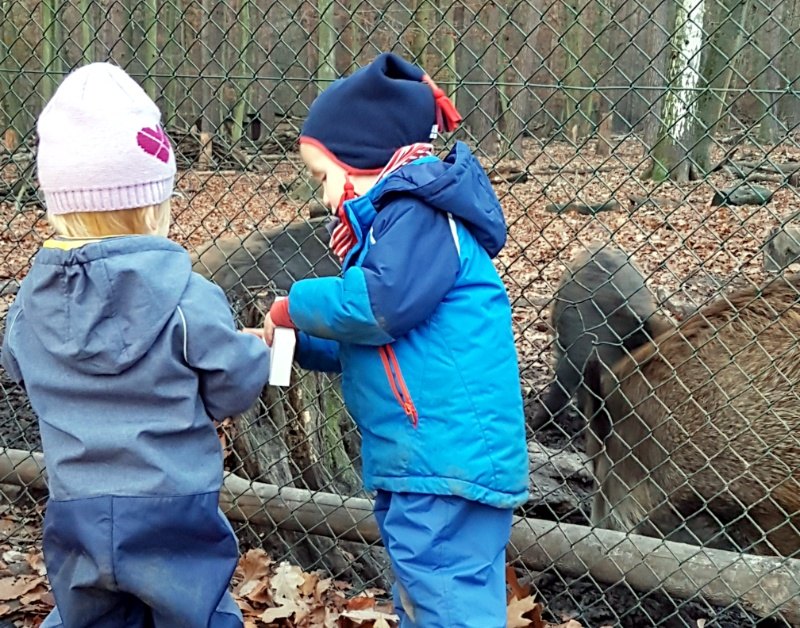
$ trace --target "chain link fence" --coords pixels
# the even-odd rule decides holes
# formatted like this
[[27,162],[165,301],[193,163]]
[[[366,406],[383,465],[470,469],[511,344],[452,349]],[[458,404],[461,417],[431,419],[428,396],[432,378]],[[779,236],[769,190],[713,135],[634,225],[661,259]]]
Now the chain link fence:
[[[461,137],[475,147],[502,201],[510,238],[497,263],[512,301],[529,432],[532,499],[518,511],[508,558],[516,587],[532,585],[546,621],[594,626],[800,625],[800,567],[793,557],[800,548],[800,347],[800,309],[792,273],[800,261],[798,124],[800,120],[800,3],[796,0],[514,0],[507,2],[420,0],[140,1],[0,0],[0,281],[3,315],[38,248],[50,234],[35,178],[35,119],[65,73],[87,61],[113,59],[139,80],[161,108],[179,160],[172,237],[193,253],[196,269],[224,287],[242,324],[258,325],[271,301],[299,278],[339,272],[327,250],[324,211],[295,151],[298,128],[313,98],[333,80],[390,49],[419,62],[453,98],[466,123],[448,141]],[[390,574],[360,481],[359,436],[342,403],[336,378],[296,370],[290,389],[266,388],[257,407],[220,425],[227,473],[222,503],[244,547],[263,547],[273,558],[324,571],[358,588],[389,588]],[[0,413],[1,542],[35,543],[45,496],[37,424],[24,392],[2,376]]]

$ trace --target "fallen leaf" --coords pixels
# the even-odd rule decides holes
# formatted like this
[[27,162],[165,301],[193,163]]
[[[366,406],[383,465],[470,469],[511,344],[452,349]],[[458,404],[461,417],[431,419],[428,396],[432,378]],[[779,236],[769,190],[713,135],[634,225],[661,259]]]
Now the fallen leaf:
[[697,628],[704,628],[706,623],[706,619],[701,619],[697,620]]
[[38,552],[29,555],[28,562],[35,572],[41,576],[45,576],[47,572],[45,563],[42,554]]
[[242,585],[238,593],[239,598],[245,598],[253,602],[265,605],[271,603],[272,599],[268,581],[264,580],[250,580]]
[[375,605],[375,599],[366,597],[356,597],[348,600],[346,606],[348,610],[362,610],[373,609]]
[[0,617],[2,617],[6,615],[12,611],[12,608],[7,605],[4,604],[0,605]]
[[31,590],[23,595],[19,598],[21,603],[26,606],[39,602],[41,602],[45,599],[49,592],[45,583],[42,582]]
[[244,554],[240,559],[236,569],[235,577],[239,580],[240,586],[247,582],[261,579],[268,575],[271,560],[263,549],[251,549]]
[[293,615],[297,609],[293,606],[282,605],[278,607],[268,609],[261,614],[260,619],[261,621],[269,623],[274,621],[277,619],[287,619]]
[[19,562],[23,562],[27,560],[27,556],[23,553],[19,551],[15,550],[10,550],[3,552],[2,557],[3,561],[8,564],[13,563]]
[[318,582],[314,594],[314,596],[317,601],[321,601],[322,595],[331,588],[332,581],[329,577],[328,579],[323,579]]
[[294,602],[298,601],[299,588],[303,585],[304,581],[303,571],[298,567],[284,561],[279,565],[271,579],[271,587],[275,595],[275,600],[283,603],[283,601]]
[[359,623],[366,621],[378,621],[379,619],[395,621],[399,621],[399,616],[374,610],[353,610],[344,612],[339,616],[344,617]]
[[313,594],[316,588],[316,586],[319,580],[319,576],[315,574],[304,574],[304,579],[303,583],[300,588],[301,594],[305,596],[309,596]]
[[506,580],[511,596],[519,600],[526,598],[530,595],[530,586],[525,587],[523,588],[519,583],[514,569],[510,564],[506,564]]
[[529,628],[532,624],[532,620],[523,616],[533,610],[537,605],[532,596],[528,596],[519,600],[513,596],[507,607],[507,628]]
[[15,599],[36,588],[39,584],[43,583],[43,578],[39,577],[21,576],[23,577],[8,577],[0,579],[0,600],[5,601]]

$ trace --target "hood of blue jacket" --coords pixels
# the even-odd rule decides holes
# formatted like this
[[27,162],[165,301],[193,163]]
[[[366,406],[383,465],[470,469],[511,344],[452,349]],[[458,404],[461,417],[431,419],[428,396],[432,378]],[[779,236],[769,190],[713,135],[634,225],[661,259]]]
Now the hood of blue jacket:
[[[53,355],[70,361],[81,371],[94,374],[118,374],[137,362],[152,346],[172,316],[191,276],[191,260],[183,248],[168,239],[154,236],[130,236],[95,241],[72,248],[43,248],[37,255],[21,292],[26,319],[34,333]],[[152,272],[142,273],[143,255]]]
[[459,141],[445,159],[423,158],[405,166],[390,175],[368,193],[377,212],[384,205],[400,195],[416,197],[421,201],[439,210],[450,213],[464,223],[482,247],[494,258],[506,242],[507,230],[502,208],[485,171],[467,145]]

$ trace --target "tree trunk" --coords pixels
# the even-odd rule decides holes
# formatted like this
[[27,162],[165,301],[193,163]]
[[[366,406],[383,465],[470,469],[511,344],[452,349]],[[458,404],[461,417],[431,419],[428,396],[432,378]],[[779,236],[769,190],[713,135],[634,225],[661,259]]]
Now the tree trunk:
[[318,94],[325,90],[336,77],[335,58],[335,49],[337,41],[337,36],[334,25],[334,16],[335,0],[318,0],[319,23],[317,28],[318,34],[318,47],[319,53],[316,75]]
[[[735,71],[739,67],[744,56],[743,51],[744,44],[748,35],[748,25],[753,9],[753,0],[739,0],[735,5],[731,18],[724,27],[725,33],[719,38],[724,50],[728,51],[727,59],[721,72],[722,79],[719,83],[720,87],[720,97],[715,100],[717,108],[712,119],[721,120],[727,108],[727,98]],[[727,0],[728,4],[732,0]]]
[[13,20],[11,12],[12,8],[11,0],[0,0],[0,136],[3,140],[6,149],[10,152],[14,149],[10,147],[9,132],[12,128],[13,111],[10,100],[11,94],[10,53],[11,45],[10,36]]
[[457,87],[459,80],[456,61],[455,30],[453,26],[455,24],[454,9],[449,5],[442,6],[441,2],[437,0],[437,9],[441,18],[436,37],[438,50],[442,53],[442,74],[435,79],[440,82],[442,87],[449,96],[458,109],[459,105],[457,98],[458,92]]
[[187,90],[182,87],[182,81],[179,77],[185,57],[184,38],[184,32],[185,26],[179,0],[173,0],[166,3],[165,10],[164,25],[167,43],[161,56],[169,75],[164,86],[165,99],[164,114],[166,124],[184,127],[190,126],[181,123],[179,114],[182,103],[186,97]]
[[111,0],[108,6],[104,21],[106,26],[102,40],[106,51],[106,57],[122,67],[127,68],[130,61],[133,49],[131,42],[131,30],[132,16],[130,11],[122,0]]
[[142,5],[142,27],[144,35],[138,56],[144,68],[145,76],[143,82],[143,88],[150,98],[155,101],[157,94],[157,84],[154,76],[156,63],[158,59],[158,0],[146,0]]
[[778,116],[778,102],[781,96],[782,78],[777,68],[779,55],[787,34],[782,26],[785,0],[762,0],[759,13],[759,25],[754,35],[757,59],[752,68],[757,73],[755,78],[757,109],[757,118],[760,122],[759,127],[758,138],[765,148],[772,147],[779,136],[781,125]]
[[704,47],[702,57],[702,82],[705,88],[697,98],[697,115],[699,119],[698,133],[702,133],[697,144],[690,151],[691,163],[701,177],[707,175],[712,165],[711,149],[714,145],[714,134],[720,122],[727,98],[727,92],[733,72],[734,63],[744,38],[744,22],[748,0],[715,0],[709,5],[705,18],[706,30],[708,34],[708,44]]
[[457,71],[462,80],[459,87],[458,100],[459,110],[464,119],[464,125],[469,131],[479,150],[486,156],[492,156],[496,154],[498,136],[496,126],[499,115],[499,102],[496,84],[498,75],[497,50],[494,44],[494,36],[499,30],[499,11],[495,2],[484,2],[480,0],[466,0],[454,7],[454,25],[456,29],[456,49]]
[[529,43],[531,35],[530,29],[535,22],[533,8],[527,2],[521,3],[511,0],[508,4],[508,11],[504,17],[501,58],[502,59],[503,81],[501,88],[501,152],[510,151],[516,158],[522,158],[522,141],[527,127],[530,93],[527,85],[530,77],[527,71],[533,64],[534,52]]
[[79,0],[78,6],[80,25],[79,34],[79,43],[81,50],[81,57],[85,65],[94,61],[93,46],[95,38],[94,27],[92,16],[93,4],[90,0]]
[[415,61],[418,65],[428,72],[433,72],[432,65],[426,53],[434,30],[434,0],[415,0],[415,9],[412,18],[414,24],[413,31],[414,33],[412,51],[414,55]]
[[240,36],[236,52],[238,56],[234,74],[236,83],[236,101],[233,111],[231,133],[231,145],[235,146],[242,138],[244,130],[244,119],[246,111],[249,110],[248,103],[248,92],[251,81],[252,69],[248,60],[250,47],[253,37],[253,32],[251,28],[250,0],[241,0],[237,23],[240,30]]
[[584,0],[563,0],[563,6],[566,13],[565,28],[563,38],[563,48],[566,60],[563,82],[565,86],[566,104],[562,120],[565,131],[568,131],[571,137],[584,136],[590,126],[592,104],[591,91],[587,88],[593,79],[587,72],[588,60],[587,29],[586,25],[590,23],[589,12],[589,4]]
[[701,86],[700,62],[701,58],[700,52],[703,44],[703,24],[705,9],[705,0],[678,0],[674,30],[671,34],[672,57],[668,72],[668,87],[664,97],[658,138],[651,151],[651,164],[643,177],[659,181],[670,179],[680,182],[698,178],[698,173],[688,157],[691,150],[702,134],[701,124],[696,114],[696,89]]
[[359,67],[358,61],[358,57],[364,46],[363,41],[364,29],[359,20],[363,20],[363,16],[359,16],[358,10],[363,4],[363,0],[351,0],[347,3],[348,19],[348,24],[346,28],[345,38],[351,54],[348,66],[344,69],[344,74],[348,75]]
[[223,37],[220,28],[219,3],[215,0],[203,0],[202,23],[200,27],[201,91],[200,134],[201,150],[199,160],[199,166],[204,169],[213,168],[213,147],[214,139],[221,132],[222,124],[222,106],[220,100],[222,70],[221,63]]
[[43,0],[40,5],[41,15],[41,63],[43,74],[40,86],[43,102],[49,101],[55,90],[57,81],[53,74],[58,71],[59,61],[58,62],[57,25],[58,15],[57,10],[58,4],[57,0]]

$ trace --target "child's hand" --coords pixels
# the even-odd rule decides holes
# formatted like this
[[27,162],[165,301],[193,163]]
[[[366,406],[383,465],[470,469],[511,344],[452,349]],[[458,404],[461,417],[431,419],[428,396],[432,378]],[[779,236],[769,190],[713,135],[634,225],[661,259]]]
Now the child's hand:
[[259,328],[241,328],[240,332],[255,336],[263,340],[264,339],[263,334],[263,330]]
[[263,330],[261,330],[261,336],[268,346],[272,347],[274,336],[274,332],[276,327],[269,313],[265,318],[264,323]]

